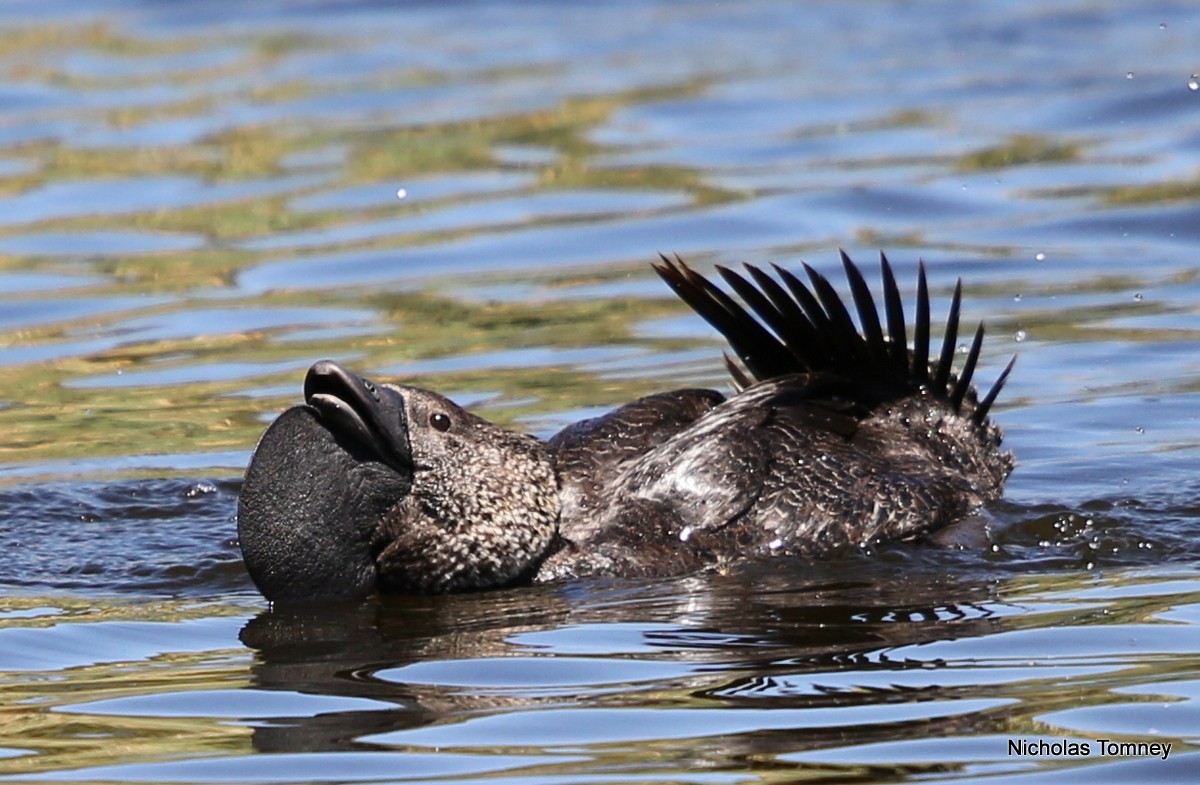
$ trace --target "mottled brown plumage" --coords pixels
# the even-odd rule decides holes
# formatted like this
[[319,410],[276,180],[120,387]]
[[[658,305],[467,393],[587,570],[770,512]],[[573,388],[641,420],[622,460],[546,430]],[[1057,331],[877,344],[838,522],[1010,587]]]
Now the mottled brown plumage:
[[[556,533],[560,509],[558,485],[546,445],[538,439],[501,428],[466,411],[440,395],[416,388],[384,385],[406,401],[414,470],[411,490],[383,518],[380,532],[383,546],[376,560],[382,589],[387,591],[433,593],[506,585],[532,574],[537,555],[547,552]],[[422,432],[422,438],[413,438],[412,432]]]

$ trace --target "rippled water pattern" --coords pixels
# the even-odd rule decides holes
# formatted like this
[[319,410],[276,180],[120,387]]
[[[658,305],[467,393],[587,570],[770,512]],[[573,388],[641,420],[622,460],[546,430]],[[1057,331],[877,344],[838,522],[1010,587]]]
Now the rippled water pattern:
[[[1200,15],[1190,3],[560,3],[80,2],[19,0],[0,5],[0,781],[90,782],[419,782],[560,783],[927,782],[1193,782],[1200,767],[1200,277]],[[911,296],[918,256],[927,261],[939,311],[962,276],[967,319],[987,321],[984,383],[1016,352],[1020,360],[996,413],[1019,460],[989,547],[943,550],[907,545],[824,563],[750,565],[736,573],[651,582],[589,582],[444,598],[390,599],[310,612],[271,612],[246,579],[233,538],[240,473],[264,424],[298,396],[305,367],[330,356],[364,373],[434,387],[493,419],[543,435],[641,394],[686,384],[725,385],[717,341],[649,272],[655,253],[679,253],[695,265],[808,261],[840,281],[836,247],[867,264],[885,247]],[[1087,745],[1091,754],[1011,754],[1019,741]],[[1099,741],[1172,745],[1168,756],[1109,754]]]

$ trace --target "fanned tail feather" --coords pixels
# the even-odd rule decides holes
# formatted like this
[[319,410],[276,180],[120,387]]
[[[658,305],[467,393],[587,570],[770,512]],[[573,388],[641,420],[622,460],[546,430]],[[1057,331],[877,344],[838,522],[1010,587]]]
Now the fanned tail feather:
[[922,385],[926,383],[928,376],[930,328],[930,306],[925,266],[922,260],[918,264],[918,289],[916,305],[916,318],[914,328],[914,343],[912,356],[911,377],[916,384]]
[[859,323],[856,327],[847,304],[824,275],[804,264],[808,284],[784,268],[772,264],[776,277],[748,263],[743,274],[720,266],[717,273],[744,305],[688,266],[677,256],[673,259],[661,255],[655,270],[680,298],[725,336],[737,360],[726,354],[725,362],[738,389],[781,375],[829,373],[848,379],[869,403],[896,400],[924,389],[959,414],[967,402],[971,403],[970,420],[981,427],[1013,368],[1014,356],[983,398],[976,403],[972,382],[981,351],[985,328],[979,324],[960,370],[954,372],[953,361],[958,352],[962,291],[961,279],[956,283],[936,361],[930,362],[930,299],[924,263],[919,263],[912,349],[908,349],[906,317],[892,266],[884,253],[879,256],[883,292],[882,313],[860,270],[843,251],[840,256],[850,288],[850,300]]

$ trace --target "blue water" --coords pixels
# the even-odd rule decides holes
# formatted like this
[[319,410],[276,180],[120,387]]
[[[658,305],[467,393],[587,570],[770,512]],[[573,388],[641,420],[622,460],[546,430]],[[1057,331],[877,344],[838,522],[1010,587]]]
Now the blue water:
[[[0,6],[0,672],[0,779],[84,782],[688,782],[1189,782],[1200,760],[1200,284],[1195,256],[1200,238],[1200,14],[1187,3],[611,3],[607,4],[210,2],[11,2]],[[1018,460],[989,545],[953,551],[909,544],[821,563],[774,563],[662,581],[591,581],[442,598],[385,598],[333,609],[271,611],[248,582],[233,538],[240,477],[259,432],[300,394],[305,367],[331,356],[363,373],[436,388],[493,419],[543,435],[638,395],[682,385],[726,385],[715,334],[667,293],[647,264],[663,251],[697,265],[807,261],[840,282],[838,247],[868,266],[883,247],[911,296],[918,258],[926,261],[939,314],[961,276],[965,318],[989,327],[980,372],[987,385],[1015,352],[1019,361],[995,413]],[[1018,740],[1087,744],[1090,754],[1013,754]],[[1099,741],[1172,745],[1168,756],[1107,754]]]

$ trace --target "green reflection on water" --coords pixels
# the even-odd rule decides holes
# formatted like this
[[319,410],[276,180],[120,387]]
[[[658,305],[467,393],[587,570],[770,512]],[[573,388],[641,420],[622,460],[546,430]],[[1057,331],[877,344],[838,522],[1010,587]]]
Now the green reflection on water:
[[1104,197],[1109,203],[1119,205],[1133,205],[1165,203],[1183,201],[1195,201],[1200,199],[1200,178],[1191,180],[1169,181],[1138,186],[1125,186],[1108,189],[1103,192]]
[[[0,618],[0,633],[9,628],[49,633],[51,627],[76,627],[77,651],[65,643],[64,655],[99,661],[45,671],[0,671],[0,703],[4,714],[0,726],[0,747],[31,753],[0,759],[0,775],[19,775],[111,764],[118,761],[164,759],[200,755],[231,755],[249,752],[251,729],[214,718],[146,716],[94,715],[70,710],[73,705],[133,696],[221,689],[241,689],[249,686],[248,653],[240,647],[194,652],[160,652],[136,661],[95,647],[105,645],[105,635],[91,632],[109,623],[162,623],[165,642],[171,634],[169,625],[214,618],[246,616],[247,608],[190,602],[141,602],[134,604],[58,596],[5,598],[5,618]],[[47,637],[48,655],[55,657],[55,639]],[[230,641],[213,641],[220,648]]]
[[[82,358],[71,357],[25,368],[0,379],[0,396],[9,406],[0,411],[0,432],[5,433],[0,460],[14,462],[126,454],[132,450],[151,454],[251,448],[263,428],[259,414],[280,409],[299,399],[304,364],[320,357],[346,355],[348,348],[339,339],[279,343],[271,331],[191,337],[123,346]],[[631,342],[636,320],[679,311],[672,301],[591,300],[467,305],[430,294],[378,296],[365,301],[376,308],[382,331],[353,341],[354,367],[365,369],[451,355],[471,355],[531,346],[567,348]],[[496,370],[472,369],[439,373],[436,381],[408,380],[455,391],[485,391],[507,400],[537,401],[490,412],[497,421],[508,422],[529,414],[582,406],[616,403],[651,390],[653,380],[604,378],[564,364],[543,367]],[[119,383],[121,376],[134,380],[139,372],[201,365],[226,358],[253,365],[293,361],[298,369],[246,379],[151,386]],[[247,385],[284,385],[294,390],[285,396],[246,397]],[[70,383],[97,381],[119,382],[112,387],[80,387]],[[362,305],[360,298],[347,302],[334,296],[321,304]],[[664,350],[680,346],[681,341],[656,341]],[[44,341],[63,328],[46,329]],[[276,305],[279,300],[301,298],[261,298]]]
[[[714,78],[696,77],[599,93],[555,95],[533,108],[482,114],[463,106],[464,119],[378,118],[360,108],[356,123],[296,105],[351,93],[370,97],[430,86],[506,85],[528,77],[551,78],[552,66],[498,66],[443,72],[400,65],[342,78],[293,72],[254,79],[296,55],[355,49],[355,39],[292,33],[231,33],[142,39],[107,27],[34,24],[0,34],[0,68],[13,82],[68,91],[95,101],[28,115],[30,124],[76,118],[92,129],[137,130],[170,121],[220,121],[227,106],[254,106],[254,120],[224,122],[188,141],[78,142],[64,134],[42,133],[0,148],[0,159],[17,165],[0,173],[0,193],[24,199],[50,186],[136,178],[115,192],[166,179],[217,188],[225,195],[146,207],[39,205],[29,220],[0,226],[0,237],[102,231],[195,238],[191,250],[92,254],[83,238],[71,251],[44,255],[0,254],[0,271],[105,275],[100,283],[4,296],[18,306],[54,299],[168,295],[179,299],[109,307],[102,313],[0,329],[0,350],[44,350],[52,359],[6,365],[0,386],[0,462],[14,464],[141,454],[249,452],[268,415],[298,399],[304,365],[322,357],[344,358],[359,371],[532,347],[561,349],[626,346],[665,355],[696,342],[642,338],[636,328],[644,320],[684,311],[669,299],[637,300],[619,296],[556,300],[554,288],[649,274],[644,265],[618,264],[555,278],[535,269],[493,270],[487,282],[542,287],[537,299],[521,305],[467,301],[443,280],[438,290],[386,295],[359,288],[241,294],[235,288],[238,274],[264,262],[353,251],[386,252],[478,236],[486,229],[467,223],[425,231],[384,230],[340,238],[338,231],[456,206],[486,203],[479,193],[459,193],[427,200],[299,211],[295,199],[369,184],[389,193],[412,179],[466,172],[506,172],[526,176],[505,194],[595,189],[645,191],[680,197],[661,213],[754,197],[755,193],[720,187],[701,169],[652,162],[612,166],[601,158],[614,150],[597,141],[598,130],[632,107],[702,97]],[[484,413],[508,424],[584,407],[610,405],[662,387],[649,373],[613,374],[564,361],[536,367],[470,368],[423,373],[411,381],[451,392],[487,393]],[[203,329],[186,338],[121,337],[129,319],[190,312],[218,308],[368,308],[376,324],[349,330],[351,338],[295,337],[303,325],[244,332]],[[1080,160],[1078,142],[1026,134],[955,159],[926,153],[892,160],[877,154],[834,156],[834,169],[878,169],[898,165],[970,170]],[[796,139],[938,125],[944,121],[926,108],[892,108],[847,124],[814,123],[789,132]],[[1041,338],[1077,340],[1113,309],[1027,314]],[[239,244],[283,233],[325,230],[327,242],[280,252]],[[261,372],[214,375],[211,380],[165,382],[171,371],[224,363],[263,365]],[[1152,190],[1105,192],[1112,201],[1193,198],[1189,181]],[[880,246],[921,246],[922,235],[857,227],[859,242]],[[170,87],[152,100],[121,100],[121,90]],[[721,376],[715,350],[711,366],[687,372],[719,385]],[[524,227],[590,220],[562,215],[533,217]],[[61,63],[64,53],[90,58],[96,71]],[[1144,341],[1152,333],[1131,329],[1112,336]],[[536,150],[528,160],[504,155],[513,148]],[[138,384],[138,373],[151,371],[158,382]],[[196,64],[193,59],[213,52],[226,54]],[[515,228],[502,224],[485,227],[491,234]]]
[[[262,416],[298,399],[303,367],[317,358],[353,355],[360,370],[419,359],[531,347],[580,347],[629,342],[635,321],[679,309],[666,301],[633,304],[618,298],[520,305],[463,303],[435,294],[372,296],[357,290],[273,293],[219,300],[219,307],[372,307],[379,323],[362,338],[293,340],[285,328],[246,332],[205,331],[186,338],[121,340],[129,318],[188,312],[198,304],[188,296],[227,289],[239,272],[278,254],[230,246],[231,241],[288,231],[333,228],[468,202],[471,193],[423,204],[298,211],[290,206],[297,197],[362,183],[402,183],[414,177],[464,171],[521,171],[533,175],[529,190],[605,188],[682,193],[695,205],[735,199],[686,168],[657,166],[598,167],[590,160],[604,148],[588,140],[591,131],[625,106],[693,94],[703,86],[699,81],[564,98],[545,108],[496,116],[405,125],[328,123],[319,115],[232,125],[186,143],[82,144],[50,136],[10,145],[0,154],[24,165],[0,178],[0,193],[25,197],[48,185],[132,178],[188,178],[206,184],[277,185],[269,193],[129,210],[51,205],[45,217],[0,228],[0,236],[111,230],[177,234],[202,238],[201,247],[184,251],[90,255],[85,238],[71,254],[36,256],[0,253],[0,271],[103,274],[109,281],[50,293],[55,297],[107,298],[152,293],[183,295],[177,302],[113,307],[103,313],[0,331],[0,349],[58,348],[53,359],[9,367],[0,379],[0,461],[11,464],[135,454],[250,450],[263,426]],[[503,81],[525,72],[500,69],[451,74],[404,68],[323,83],[300,76],[257,82],[249,77],[298,52],[353,47],[353,41],[289,34],[237,34],[140,40],[104,26],[32,25],[0,35],[0,56],[30,57],[38,64],[9,74],[24,82],[89,94],[170,85],[179,89],[153,102],[99,101],[101,109],[77,109],[91,125],[120,131],[163,121],[210,118],[231,102],[286,109],[292,102],[346,91],[396,90],[420,85]],[[649,389],[638,381],[604,379],[566,364],[550,367],[442,374],[429,385],[462,391],[485,390],[520,404],[495,412],[501,421],[557,409],[612,402]],[[295,369],[198,382],[137,384],[138,372],[189,368],[222,361],[243,364],[291,363]],[[407,247],[470,234],[473,228],[378,237],[325,244],[324,252]],[[535,145],[549,155],[529,164],[502,163],[494,152],[501,145]],[[115,67],[93,74],[56,65],[60,53],[85,54]],[[228,49],[229,56],[198,67],[173,62],[172,58]],[[13,294],[11,302],[39,303],[46,291]],[[262,386],[291,388],[288,395],[257,395]],[[294,161],[332,150],[313,165]],[[278,178],[316,173],[293,184]],[[86,348],[95,339],[107,347]]]
[[1052,138],[1032,135],[1017,135],[1008,140],[1005,144],[982,149],[964,156],[959,160],[958,168],[964,171],[985,170],[1017,166],[1036,163],[1060,163],[1078,160],[1081,154],[1080,146],[1075,143],[1058,141]]

